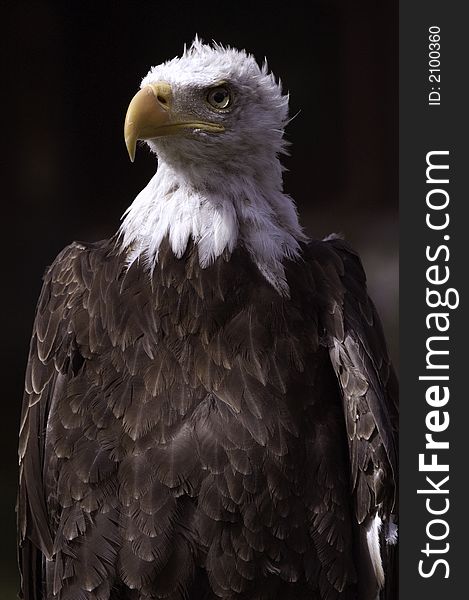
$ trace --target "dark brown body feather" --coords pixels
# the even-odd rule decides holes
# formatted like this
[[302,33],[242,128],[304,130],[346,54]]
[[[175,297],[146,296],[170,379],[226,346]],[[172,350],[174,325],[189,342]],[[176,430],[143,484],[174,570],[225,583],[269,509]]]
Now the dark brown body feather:
[[[202,270],[194,246],[180,259],[175,258],[167,245],[163,245],[153,276],[135,262],[128,271],[112,240],[96,244],[72,244],[61,253],[46,275],[35,322],[27,374],[20,443],[19,531],[23,597],[29,600],[221,599],[366,599],[360,528],[375,514],[378,504],[384,519],[394,509],[396,466],[396,414],[393,377],[379,323],[366,293],[365,279],[358,258],[339,239],[305,245],[302,259],[286,265],[291,299],[282,298],[264,279],[242,249]],[[387,597],[392,597],[393,572],[389,565]]]

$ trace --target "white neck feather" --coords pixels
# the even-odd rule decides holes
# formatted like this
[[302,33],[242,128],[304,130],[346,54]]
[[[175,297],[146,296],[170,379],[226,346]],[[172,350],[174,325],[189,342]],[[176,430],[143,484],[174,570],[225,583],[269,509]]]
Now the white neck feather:
[[292,199],[282,192],[281,169],[277,168],[274,178],[270,169],[270,179],[258,174],[256,178],[235,176],[212,178],[211,185],[186,179],[183,174],[161,160],[158,170],[147,186],[139,194],[124,215],[119,233],[122,246],[127,253],[127,259],[129,264],[140,258],[152,272],[158,260],[158,253],[161,242],[167,235],[175,256],[181,257],[184,253],[190,238],[198,245],[200,267],[207,267],[226,250],[231,253],[237,245],[243,246],[249,253],[262,274],[282,295],[288,296],[289,292],[285,276],[284,260],[298,256],[300,241],[306,238],[298,222],[297,212]]

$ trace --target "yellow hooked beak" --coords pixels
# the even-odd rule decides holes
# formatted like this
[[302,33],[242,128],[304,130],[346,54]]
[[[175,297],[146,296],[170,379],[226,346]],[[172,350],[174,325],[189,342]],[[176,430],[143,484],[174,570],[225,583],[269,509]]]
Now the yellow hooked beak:
[[124,132],[125,142],[131,162],[134,161],[137,140],[146,140],[158,137],[177,134],[186,129],[200,129],[213,132],[220,132],[225,129],[221,124],[187,119],[179,120],[172,114],[173,96],[171,86],[165,82],[158,82],[144,87],[134,96],[129,105],[125,119]]

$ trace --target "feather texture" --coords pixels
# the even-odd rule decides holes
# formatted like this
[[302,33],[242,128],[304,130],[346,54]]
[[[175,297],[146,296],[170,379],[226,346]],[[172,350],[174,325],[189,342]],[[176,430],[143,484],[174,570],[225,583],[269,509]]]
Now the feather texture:
[[[190,594],[199,573],[204,572],[207,591],[223,598],[353,598],[360,587],[355,538],[377,514],[385,523],[396,509],[396,414],[392,396],[394,382],[377,317],[366,295],[363,273],[357,258],[340,240],[304,244],[302,261],[286,265],[292,298],[286,300],[273,289],[242,250],[235,250],[228,263],[221,258],[203,271],[194,262],[195,244],[178,259],[162,245],[165,261],[150,279],[145,269],[128,268],[112,242],[73,245],[64,250],[47,273],[34,327],[21,430],[21,475],[19,500],[20,546],[24,597],[109,599],[113,589],[126,599],[135,588],[143,598],[182,598]],[[48,572],[43,584],[42,567]]]

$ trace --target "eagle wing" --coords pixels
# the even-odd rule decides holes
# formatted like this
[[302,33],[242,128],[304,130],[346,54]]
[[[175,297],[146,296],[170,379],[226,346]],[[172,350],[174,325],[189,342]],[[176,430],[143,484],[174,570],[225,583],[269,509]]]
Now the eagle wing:
[[332,269],[328,270],[332,302],[329,308],[326,329],[326,338],[333,367],[337,376],[342,396],[346,427],[348,437],[352,482],[356,516],[359,524],[376,513],[385,520],[397,510],[397,478],[398,384],[388,353],[381,323],[374,306],[367,293],[366,277],[359,257],[342,239],[332,237],[325,242],[334,249],[335,275],[331,277]]
[[53,552],[53,533],[50,529],[51,518],[49,501],[46,496],[45,478],[51,476],[48,467],[47,431],[49,417],[54,405],[61,396],[67,381],[79,367],[83,360],[77,351],[75,339],[71,329],[69,315],[75,301],[80,296],[81,274],[76,271],[79,266],[77,258],[84,248],[81,244],[74,243],[62,251],[45,274],[43,287],[37,306],[26,373],[19,443],[19,487],[17,508],[18,528],[19,563],[21,574],[21,586],[23,598],[39,600],[44,576],[43,555],[51,559]]
[[[350,473],[350,486],[360,547],[368,557],[359,564],[359,579],[368,579],[371,565],[379,588],[385,587],[382,592],[386,598],[394,597],[395,575],[391,574],[397,567],[396,551],[384,541],[395,542],[398,489],[398,456],[397,447],[398,425],[398,384],[388,353],[382,327],[375,308],[367,293],[366,278],[359,256],[342,240],[334,235],[321,242],[311,242],[308,246],[309,257],[307,261],[310,268],[312,281],[320,282],[318,299],[323,317],[323,342],[328,348],[331,362],[337,378],[348,442]],[[383,527],[380,533],[378,516],[383,521]],[[362,567],[369,557],[368,567]],[[368,592],[362,591],[363,597],[368,597]]]

